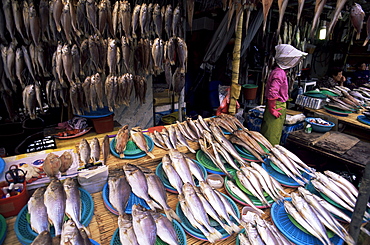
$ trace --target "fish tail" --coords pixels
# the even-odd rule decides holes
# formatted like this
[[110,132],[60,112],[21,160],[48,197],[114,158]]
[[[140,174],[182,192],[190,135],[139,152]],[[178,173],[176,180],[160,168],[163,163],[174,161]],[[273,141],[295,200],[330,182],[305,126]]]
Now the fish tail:
[[155,155],[153,153],[149,152],[147,152],[147,154],[150,158],[154,159],[155,157]]
[[218,241],[222,239],[222,234],[220,232],[215,229],[213,229],[211,233],[207,236],[207,239],[212,243],[216,243],[214,242]]
[[164,211],[167,217],[171,222],[172,220],[173,219],[174,219],[181,223],[182,222],[180,218],[176,213],[175,211],[170,208],[169,209],[165,209]]
[[359,40],[360,38],[361,32],[357,32],[356,36],[356,40]]
[[90,236],[91,235],[89,229],[88,231],[87,227],[83,226],[85,225],[80,224],[77,226],[79,229],[83,229],[86,233],[89,238]]
[[364,40],[363,47],[364,45],[365,47],[368,42],[370,38],[369,35],[367,38],[366,36],[365,42]]
[[146,201],[148,205],[151,209],[155,211],[157,209],[162,209],[162,207],[152,200],[148,200]]
[[355,243],[354,239],[348,234],[346,234],[346,236],[344,238],[345,242],[350,245],[354,244],[352,245],[356,244]]
[[234,230],[233,231],[237,233],[241,230],[239,226],[234,223],[233,224],[232,222],[230,227]]
[[189,149],[189,151],[195,154],[197,152],[189,146],[185,146]]

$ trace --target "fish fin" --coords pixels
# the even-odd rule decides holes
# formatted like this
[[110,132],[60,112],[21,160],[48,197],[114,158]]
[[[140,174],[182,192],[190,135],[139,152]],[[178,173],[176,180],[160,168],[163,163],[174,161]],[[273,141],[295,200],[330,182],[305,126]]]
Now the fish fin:
[[168,219],[172,222],[172,219],[174,219],[181,223],[182,222],[178,215],[177,215],[175,211],[170,208],[165,210],[164,211]]
[[155,157],[155,155],[153,153],[149,152],[147,152],[147,154],[150,158],[154,159]]

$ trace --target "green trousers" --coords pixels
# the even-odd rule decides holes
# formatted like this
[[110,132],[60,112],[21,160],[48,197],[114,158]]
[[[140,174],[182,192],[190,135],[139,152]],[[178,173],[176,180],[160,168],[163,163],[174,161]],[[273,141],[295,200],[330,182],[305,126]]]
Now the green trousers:
[[273,146],[281,143],[280,142],[280,141],[285,120],[286,116],[286,104],[287,103],[283,102],[276,101],[276,108],[283,108],[279,111],[282,115],[278,118],[275,118],[269,111],[267,105],[264,112],[262,125],[261,128],[261,133]]

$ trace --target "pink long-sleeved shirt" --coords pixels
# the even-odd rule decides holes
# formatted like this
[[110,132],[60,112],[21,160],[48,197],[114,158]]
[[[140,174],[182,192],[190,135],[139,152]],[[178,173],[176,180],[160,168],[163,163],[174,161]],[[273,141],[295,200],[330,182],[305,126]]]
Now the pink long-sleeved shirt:
[[265,93],[266,99],[271,100],[275,100],[275,99],[281,102],[285,102],[289,99],[288,92],[288,82],[286,74],[286,71],[278,67],[277,67],[272,71],[271,72],[266,85],[266,89]]

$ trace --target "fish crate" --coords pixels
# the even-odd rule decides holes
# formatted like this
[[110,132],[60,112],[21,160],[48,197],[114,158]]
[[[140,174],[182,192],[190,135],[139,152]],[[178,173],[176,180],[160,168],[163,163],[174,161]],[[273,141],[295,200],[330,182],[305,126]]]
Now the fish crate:
[[28,194],[26,182],[24,182],[23,185],[23,189],[20,193],[20,194],[6,198],[4,198],[0,199],[0,214],[4,216],[5,218],[18,215],[18,214],[23,207],[27,204],[29,198],[29,194]]

